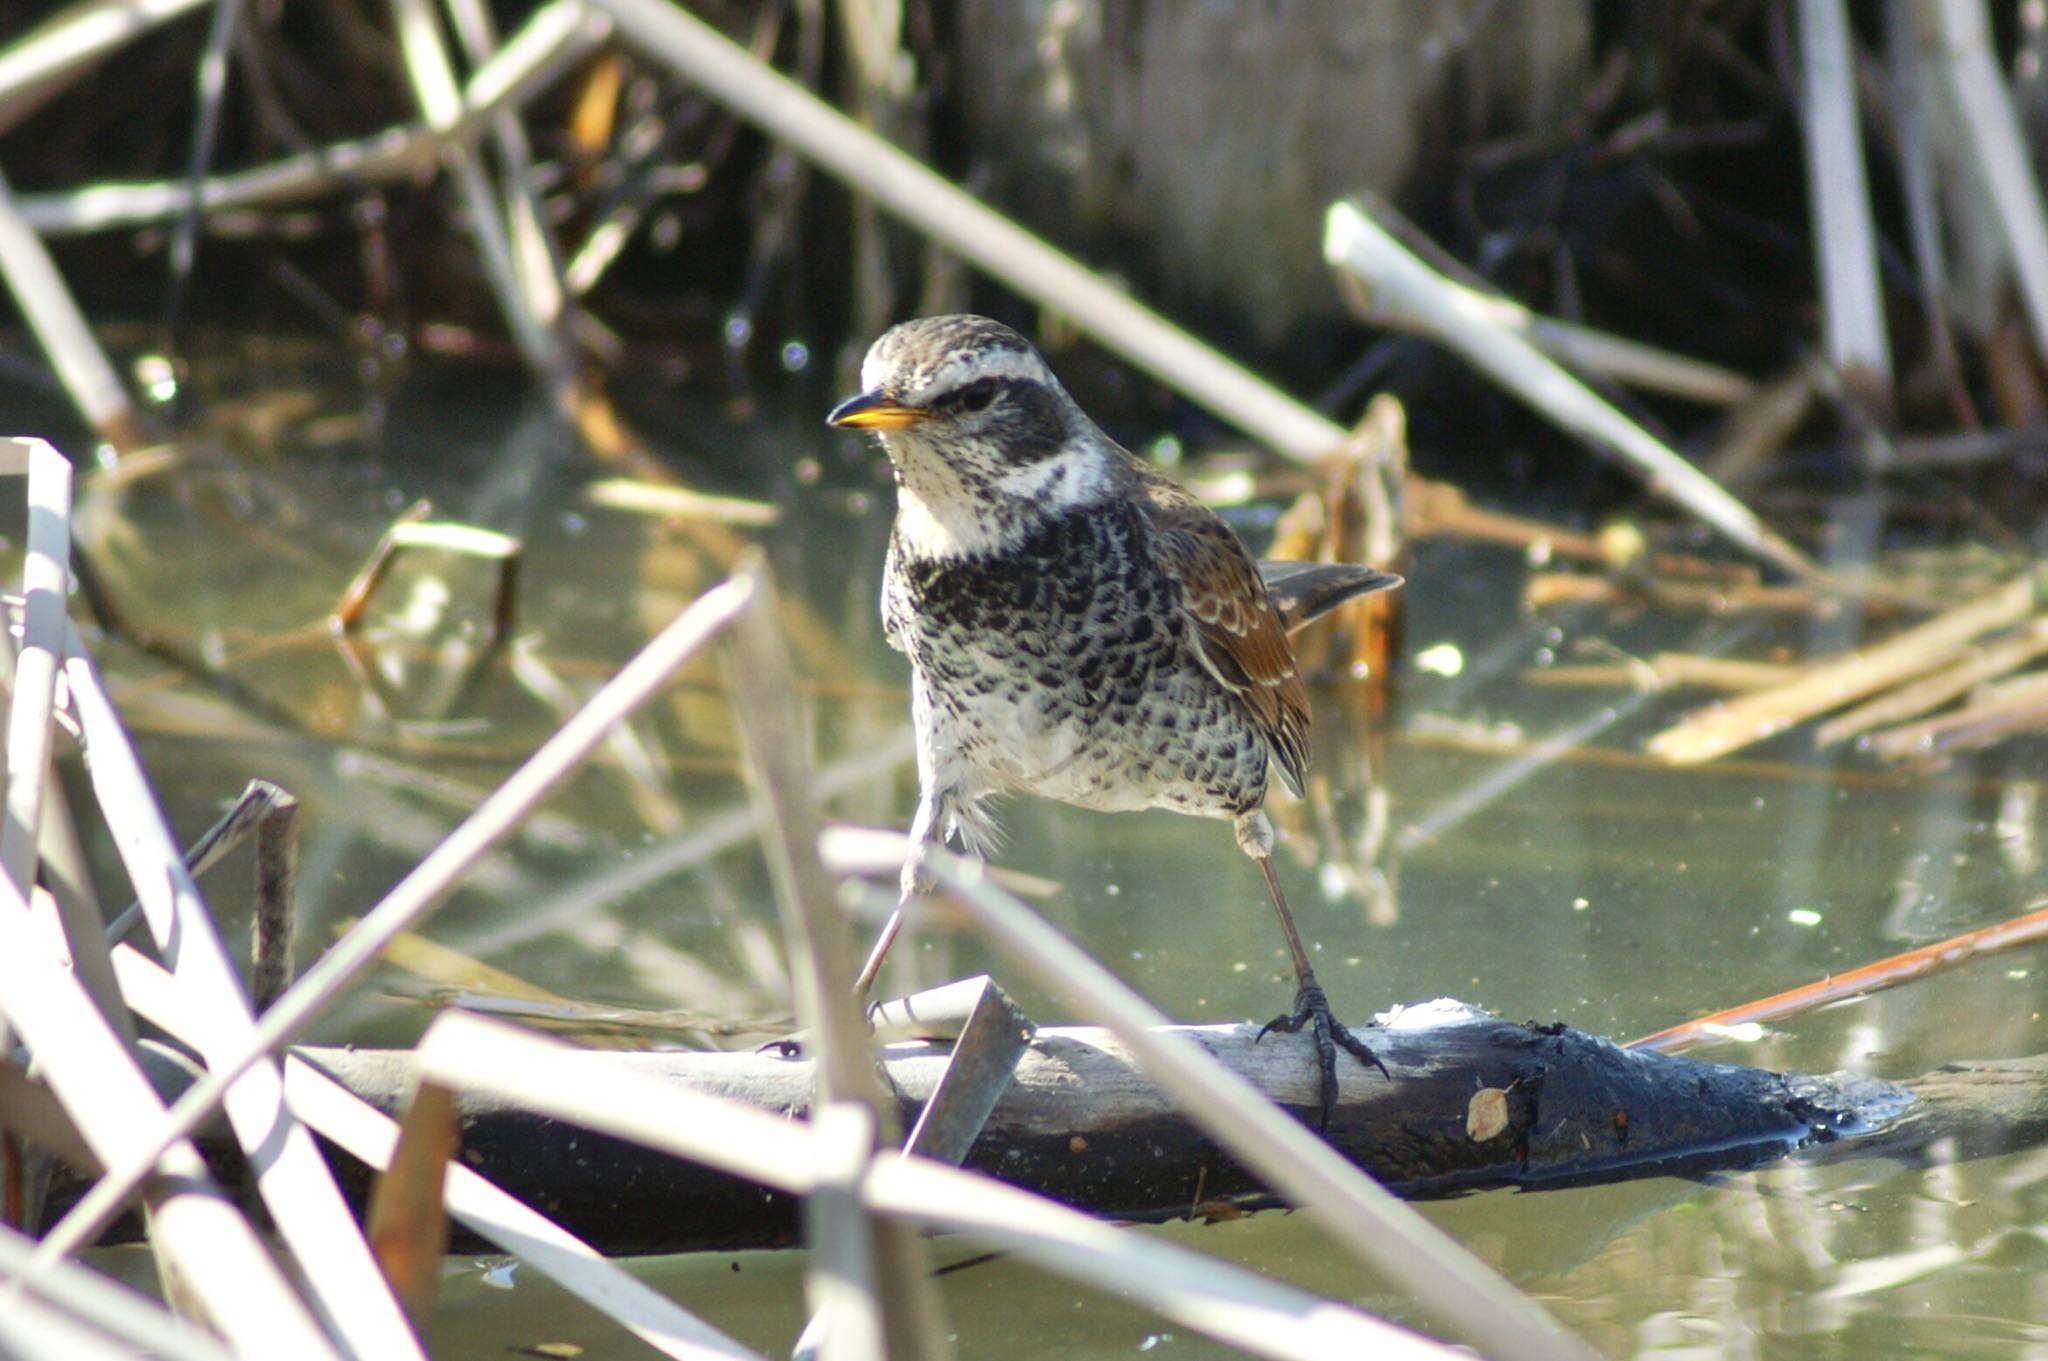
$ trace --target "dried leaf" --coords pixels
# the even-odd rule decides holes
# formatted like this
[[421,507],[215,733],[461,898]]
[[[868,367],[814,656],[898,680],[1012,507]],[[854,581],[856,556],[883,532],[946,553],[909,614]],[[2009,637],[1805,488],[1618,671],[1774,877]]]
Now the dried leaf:
[[1498,1136],[1508,1127],[1509,1119],[1506,1090],[1488,1087],[1474,1093],[1468,1104],[1467,1119],[1467,1134],[1475,1142],[1483,1142]]
[[422,1327],[436,1303],[449,1226],[443,1206],[446,1167],[458,1148],[459,1131],[453,1097],[447,1088],[423,1082],[415,1093],[401,1125],[398,1141],[387,1170],[376,1182],[368,1213],[368,1232],[375,1257],[416,1327]]

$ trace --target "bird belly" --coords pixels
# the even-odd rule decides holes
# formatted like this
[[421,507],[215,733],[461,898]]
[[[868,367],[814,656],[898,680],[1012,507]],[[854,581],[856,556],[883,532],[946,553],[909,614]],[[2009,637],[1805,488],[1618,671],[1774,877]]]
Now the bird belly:
[[920,559],[900,537],[892,547],[884,598],[893,640],[908,654],[929,703],[919,722],[928,725],[934,768],[946,770],[969,800],[1005,792],[1028,792],[1090,809],[1121,811],[1165,807],[1203,816],[1235,817],[1260,805],[1266,790],[1268,747],[1242,703],[1202,664],[1175,585],[1154,565],[1134,509],[1121,506],[1057,518],[999,555],[940,562]]
[[1090,684],[1088,645],[1040,651],[1028,635],[975,647],[971,661],[952,648],[944,679],[931,684],[935,746],[952,754],[974,774],[974,793],[1024,792],[1099,811],[1130,811],[1162,807],[1202,816],[1234,817],[1264,800],[1267,758],[1264,743],[1232,698],[1192,659],[1163,646],[1154,654],[1128,651],[1095,669],[1112,676],[1109,684]]

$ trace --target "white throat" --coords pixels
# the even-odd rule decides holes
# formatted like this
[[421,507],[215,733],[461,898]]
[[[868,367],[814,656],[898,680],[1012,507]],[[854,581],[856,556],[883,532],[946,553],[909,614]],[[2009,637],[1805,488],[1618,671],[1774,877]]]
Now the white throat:
[[921,559],[959,558],[998,551],[1018,541],[1046,519],[1102,500],[1112,492],[1110,462],[1104,450],[1076,440],[1051,457],[1023,467],[1002,470],[987,480],[962,478],[958,469],[940,459],[916,456],[926,451],[902,450],[899,458],[897,535],[905,549]]

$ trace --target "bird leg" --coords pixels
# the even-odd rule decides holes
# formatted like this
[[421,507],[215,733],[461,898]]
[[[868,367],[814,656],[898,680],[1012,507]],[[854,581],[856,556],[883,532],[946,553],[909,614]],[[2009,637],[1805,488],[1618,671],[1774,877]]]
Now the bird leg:
[[1337,1098],[1336,1049],[1341,1046],[1362,1064],[1370,1064],[1392,1079],[1383,1062],[1332,1013],[1324,991],[1318,983],[1272,865],[1270,849],[1256,850],[1246,845],[1260,871],[1273,902],[1289,948],[1298,983],[1294,1012],[1276,1017],[1261,1029],[1258,1039],[1273,1031],[1291,1034],[1308,1027],[1314,1037],[1321,1075],[1319,1129],[1327,1129]]
[[865,1003],[890,950],[901,930],[908,910],[917,899],[928,896],[935,890],[935,882],[926,864],[926,851],[940,838],[942,821],[937,798],[928,795],[920,798],[909,832],[910,847],[901,874],[898,905],[888,918],[854,984],[855,999],[859,1003]]

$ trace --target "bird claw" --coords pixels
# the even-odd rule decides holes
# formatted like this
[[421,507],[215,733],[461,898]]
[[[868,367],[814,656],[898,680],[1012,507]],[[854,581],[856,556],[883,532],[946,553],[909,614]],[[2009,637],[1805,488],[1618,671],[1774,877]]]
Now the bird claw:
[[1307,983],[1297,993],[1294,1012],[1276,1017],[1262,1028],[1254,1041],[1262,1040],[1268,1032],[1297,1033],[1305,1027],[1310,1028],[1316,1045],[1321,1077],[1319,1130],[1327,1130],[1334,1111],[1338,1088],[1336,1073],[1336,1051],[1340,1046],[1362,1064],[1377,1067],[1383,1076],[1391,1080],[1391,1074],[1376,1054],[1334,1015],[1321,988]]

